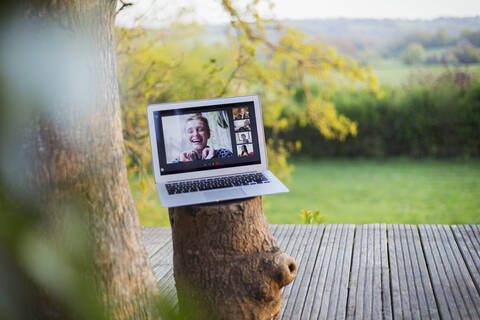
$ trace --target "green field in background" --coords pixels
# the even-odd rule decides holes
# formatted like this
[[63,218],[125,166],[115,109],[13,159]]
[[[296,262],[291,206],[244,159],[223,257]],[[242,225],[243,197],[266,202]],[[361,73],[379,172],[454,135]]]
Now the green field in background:
[[[269,222],[273,224],[289,224],[302,223],[299,213],[302,208],[310,210],[318,209],[326,219],[326,223],[400,223],[459,224],[463,223],[480,224],[480,160],[410,160],[406,159],[378,160],[333,159],[331,160],[297,160],[292,163],[296,166],[291,181],[288,185],[291,191],[285,194],[272,195],[264,197],[264,211]],[[137,178],[131,178],[130,183],[142,225],[168,225],[168,217],[167,210],[161,207],[153,183],[153,177],[148,177],[142,182]]]
[[[423,75],[430,74],[434,76],[437,76],[446,71],[446,67],[442,65],[406,65],[397,59],[382,59],[372,63],[372,67],[381,85],[389,85],[396,86],[408,82],[410,77],[414,77],[417,75]],[[470,65],[464,65],[457,67],[449,65],[448,70],[457,70],[469,71],[473,73],[480,74],[480,64],[474,64]]]

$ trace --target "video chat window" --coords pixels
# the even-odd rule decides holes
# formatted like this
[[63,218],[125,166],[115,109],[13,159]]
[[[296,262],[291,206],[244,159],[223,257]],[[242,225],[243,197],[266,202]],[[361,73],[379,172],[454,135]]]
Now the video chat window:
[[204,160],[228,158],[233,156],[233,152],[231,134],[228,115],[226,111],[210,111],[212,112],[194,113],[180,115],[166,116],[162,117],[162,123],[164,135],[166,159],[167,164],[189,162],[199,160]]
[[253,156],[254,154],[254,148],[252,142],[250,111],[246,105],[245,107],[233,108],[232,111],[234,119],[234,127],[236,147],[236,151],[239,158]]
[[157,144],[160,174],[164,175],[238,166],[260,164],[260,159],[255,114],[253,102],[237,103],[226,105],[216,105],[176,110],[155,111],[154,115],[156,123]]

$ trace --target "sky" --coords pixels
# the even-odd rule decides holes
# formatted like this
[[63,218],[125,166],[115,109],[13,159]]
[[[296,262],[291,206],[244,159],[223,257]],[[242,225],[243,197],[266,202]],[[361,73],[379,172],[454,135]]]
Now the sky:
[[[455,17],[476,16],[480,15],[480,0],[334,0],[273,0],[274,6],[272,12],[274,17],[280,19],[336,18],[340,17],[351,18],[376,18],[433,19],[439,17]],[[121,12],[117,18],[117,24],[131,26],[140,22],[144,25],[149,26],[166,24],[178,19],[190,22],[194,21],[204,24],[217,24],[229,22],[229,18],[220,5],[220,0],[178,0],[174,1],[160,0],[131,0],[134,5]],[[178,12],[185,8],[182,18],[178,18]],[[231,1],[241,3],[246,0]]]

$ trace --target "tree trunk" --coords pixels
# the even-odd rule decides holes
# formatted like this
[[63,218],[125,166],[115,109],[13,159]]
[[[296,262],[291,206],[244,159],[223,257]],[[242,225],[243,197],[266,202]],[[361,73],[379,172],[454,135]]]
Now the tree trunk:
[[270,319],[279,313],[281,308],[281,289],[292,281],[296,276],[297,268],[295,260],[280,250],[268,228],[268,224],[262,211],[261,197],[218,203],[174,208],[169,209],[174,251],[174,273],[181,312],[188,314],[193,310],[199,319],[199,310],[203,310],[203,317],[210,319]]
[[[18,158],[26,161],[27,165],[18,170],[18,178],[29,191],[36,196],[37,204],[48,217],[48,227],[55,228],[71,208],[71,200],[80,201],[92,246],[95,282],[101,296],[111,312],[110,316],[115,319],[150,319],[149,298],[157,289],[156,280],[143,244],[137,213],[129,189],[124,155],[116,71],[114,27],[116,0],[100,0],[40,1],[20,1],[23,5],[7,8],[13,12],[12,24],[20,25],[30,32],[31,39],[25,42],[27,47],[34,41],[37,46],[18,53],[20,57],[38,49],[38,56],[32,54],[31,59],[38,59],[36,67],[44,73],[38,91],[24,89],[25,94],[31,95],[28,105],[30,109],[24,112],[23,148],[15,149]],[[75,54],[75,46],[88,53],[78,56],[76,61],[70,60],[69,53]],[[78,82],[67,88],[65,84],[71,78],[76,78]],[[79,97],[69,96],[77,90],[84,90]],[[25,81],[26,86],[36,79],[32,76]],[[41,52],[46,48],[52,51]]]

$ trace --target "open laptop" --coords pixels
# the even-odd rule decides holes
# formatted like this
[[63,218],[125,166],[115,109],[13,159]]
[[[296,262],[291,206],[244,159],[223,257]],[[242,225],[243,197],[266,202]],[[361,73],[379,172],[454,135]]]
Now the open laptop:
[[259,97],[255,95],[243,96],[149,105],[147,111],[155,183],[163,207],[174,207],[285,192],[290,191],[268,169],[264,131]]

